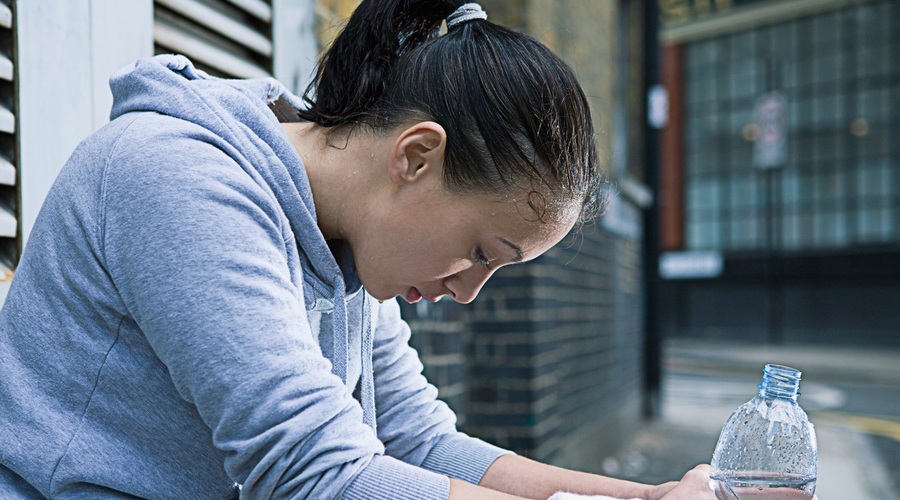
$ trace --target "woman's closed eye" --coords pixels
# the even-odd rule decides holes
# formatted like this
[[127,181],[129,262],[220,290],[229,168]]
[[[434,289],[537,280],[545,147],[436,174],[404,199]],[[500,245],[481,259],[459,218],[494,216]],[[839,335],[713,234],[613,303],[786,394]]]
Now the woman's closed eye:
[[491,269],[491,265],[490,260],[485,255],[482,249],[479,246],[476,250],[476,261],[480,264],[485,268],[489,270]]

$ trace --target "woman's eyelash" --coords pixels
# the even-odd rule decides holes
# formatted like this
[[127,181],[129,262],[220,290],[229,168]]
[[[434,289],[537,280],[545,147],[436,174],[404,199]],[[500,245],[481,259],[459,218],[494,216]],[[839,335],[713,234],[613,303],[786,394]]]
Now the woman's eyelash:
[[476,259],[483,267],[487,269],[491,269],[490,261],[484,254],[482,250],[479,247],[476,251]]

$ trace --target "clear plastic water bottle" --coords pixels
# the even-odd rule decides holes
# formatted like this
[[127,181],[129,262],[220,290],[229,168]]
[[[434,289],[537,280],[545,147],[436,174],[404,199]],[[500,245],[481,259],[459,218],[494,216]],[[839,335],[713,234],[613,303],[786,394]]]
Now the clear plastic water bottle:
[[801,372],[791,367],[769,364],[764,369],[758,395],[735,410],[722,429],[711,463],[711,477],[718,500],[748,500],[752,499],[781,500],[810,500],[814,495],[817,476],[817,444],[813,425],[797,403]]

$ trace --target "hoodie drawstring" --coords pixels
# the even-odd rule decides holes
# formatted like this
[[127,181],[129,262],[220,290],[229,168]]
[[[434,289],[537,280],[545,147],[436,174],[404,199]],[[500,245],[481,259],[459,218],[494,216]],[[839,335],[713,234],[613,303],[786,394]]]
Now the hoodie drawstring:
[[367,297],[367,294],[363,290],[363,312],[364,332],[362,340],[361,375],[361,391],[360,396],[363,412],[364,422],[377,430],[376,423],[373,359],[373,354],[374,344],[370,302]]
[[[362,407],[364,423],[376,430],[376,418],[373,361],[373,339],[371,315],[371,307],[366,293],[362,290],[363,310],[363,332],[361,343],[360,403]],[[346,385],[348,381],[349,351],[349,332],[345,298],[343,294],[344,286],[342,281],[336,284],[335,290],[341,290],[334,296],[333,329],[333,362],[334,373]]]
[[332,361],[334,374],[340,378],[346,386],[348,377],[347,373],[349,364],[349,331],[347,323],[347,316],[346,305],[344,295],[344,285],[342,280],[336,280],[333,301],[334,306],[333,313],[333,348]]

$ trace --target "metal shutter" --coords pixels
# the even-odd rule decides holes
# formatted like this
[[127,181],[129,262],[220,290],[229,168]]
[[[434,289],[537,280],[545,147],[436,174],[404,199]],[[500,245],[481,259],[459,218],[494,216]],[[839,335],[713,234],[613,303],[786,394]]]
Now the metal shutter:
[[18,261],[20,250],[18,215],[19,198],[17,176],[17,149],[15,108],[16,96],[13,44],[14,37],[12,8],[14,0],[0,0],[0,280],[6,281],[12,278],[12,271]]
[[246,78],[271,76],[273,68],[272,17],[271,0],[154,0],[154,31],[155,53],[180,53],[190,58],[196,66],[214,75],[232,78]]

